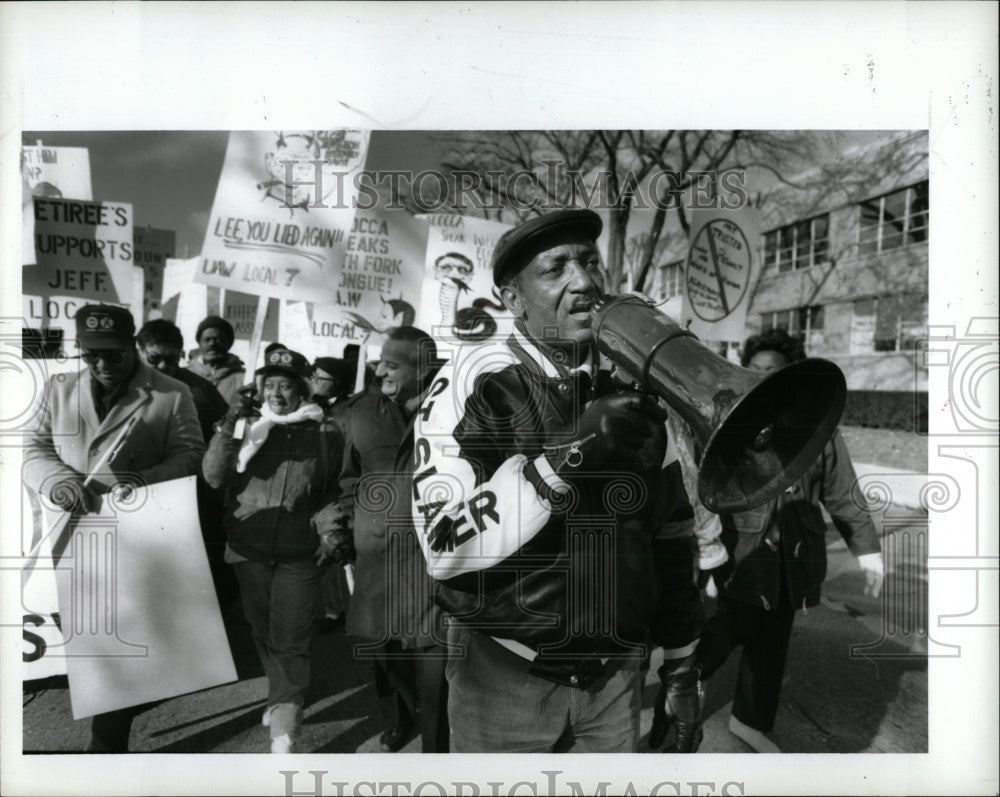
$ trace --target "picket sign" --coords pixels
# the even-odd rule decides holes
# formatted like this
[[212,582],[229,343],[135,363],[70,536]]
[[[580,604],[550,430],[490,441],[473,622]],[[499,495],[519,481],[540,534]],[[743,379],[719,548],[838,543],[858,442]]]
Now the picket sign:
[[237,677],[202,540],[195,496],[195,475],[135,488],[132,504],[116,504],[112,496],[104,496],[100,510],[77,520],[59,568],[71,570],[71,577],[57,579],[64,645],[52,654],[65,658],[73,719],[169,698],[234,681]]

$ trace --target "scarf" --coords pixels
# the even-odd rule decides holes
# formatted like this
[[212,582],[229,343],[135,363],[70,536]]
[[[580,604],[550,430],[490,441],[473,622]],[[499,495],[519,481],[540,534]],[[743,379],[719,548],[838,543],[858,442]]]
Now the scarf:
[[284,415],[275,415],[266,403],[260,409],[261,417],[250,426],[238,454],[236,467],[237,473],[243,473],[247,465],[263,445],[271,428],[275,425],[285,425],[307,420],[316,421],[321,421],[323,417],[323,410],[317,405],[313,403],[304,403],[294,412]]

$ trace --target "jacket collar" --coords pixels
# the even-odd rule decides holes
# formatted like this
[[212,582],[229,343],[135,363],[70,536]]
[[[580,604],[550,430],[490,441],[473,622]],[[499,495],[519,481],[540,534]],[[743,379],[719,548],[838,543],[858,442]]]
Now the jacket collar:
[[519,319],[508,339],[508,346],[518,359],[537,375],[547,378],[556,379],[567,379],[577,372],[583,372],[594,378],[596,359],[593,346],[588,347],[584,363],[574,368],[569,368],[565,364],[552,360],[548,350],[538,345],[527,333]]
[[150,401],[155,379],[155,371],[137,358],[137,367],[123,394],[109,411],[103,422],[99,421],[93,401],[92,377],[89,370],[83,370],[81,382],[81,404],[85,419],[90,427],[95,429],[95,439],[116,429],[124,423],[142,406]]

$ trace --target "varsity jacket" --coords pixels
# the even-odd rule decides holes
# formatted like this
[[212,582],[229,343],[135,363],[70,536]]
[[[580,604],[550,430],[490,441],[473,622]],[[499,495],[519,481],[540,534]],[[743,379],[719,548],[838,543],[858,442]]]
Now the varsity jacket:
[[664,468],[665,430],[642,468],[605,470],[593,463],[564,478],[573,489],[562,499],[554,489],[561,485],[543,453],[543,446],[578,417],[589,400],[614,390],[605,372],[596,373],[592,390],[517,329],[508,337],[457,351],[439,372],[415,418],[413,519],[431,576],[437,580],[436,602],[456,621],[467,624],[539,665],[635,655],[638,646],[650,638],[658,644],[655,619],[671,609],[658,605],[656,537],[691,533],[693,515],[676,466]]

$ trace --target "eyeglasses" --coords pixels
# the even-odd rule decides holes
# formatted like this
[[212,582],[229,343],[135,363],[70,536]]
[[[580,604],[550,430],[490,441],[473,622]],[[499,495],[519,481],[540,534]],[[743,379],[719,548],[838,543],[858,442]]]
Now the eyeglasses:
[[180,355],[168,355],[148,354],[144,352],[143,354],[143,358],[148,365],[154,367],[162,363],[171,366],[179,365],[180,359]]
[[78,356],[88,365],[95,365],[98,361],[102,361],[108,365],[117,365],[123,362],[127,354],[126,350],[99,350],[82,353]]
[[327,383],[334,383],[336,380],[333,378],[326,376],[321,376],[314,374],[311,378],[314,382]]

